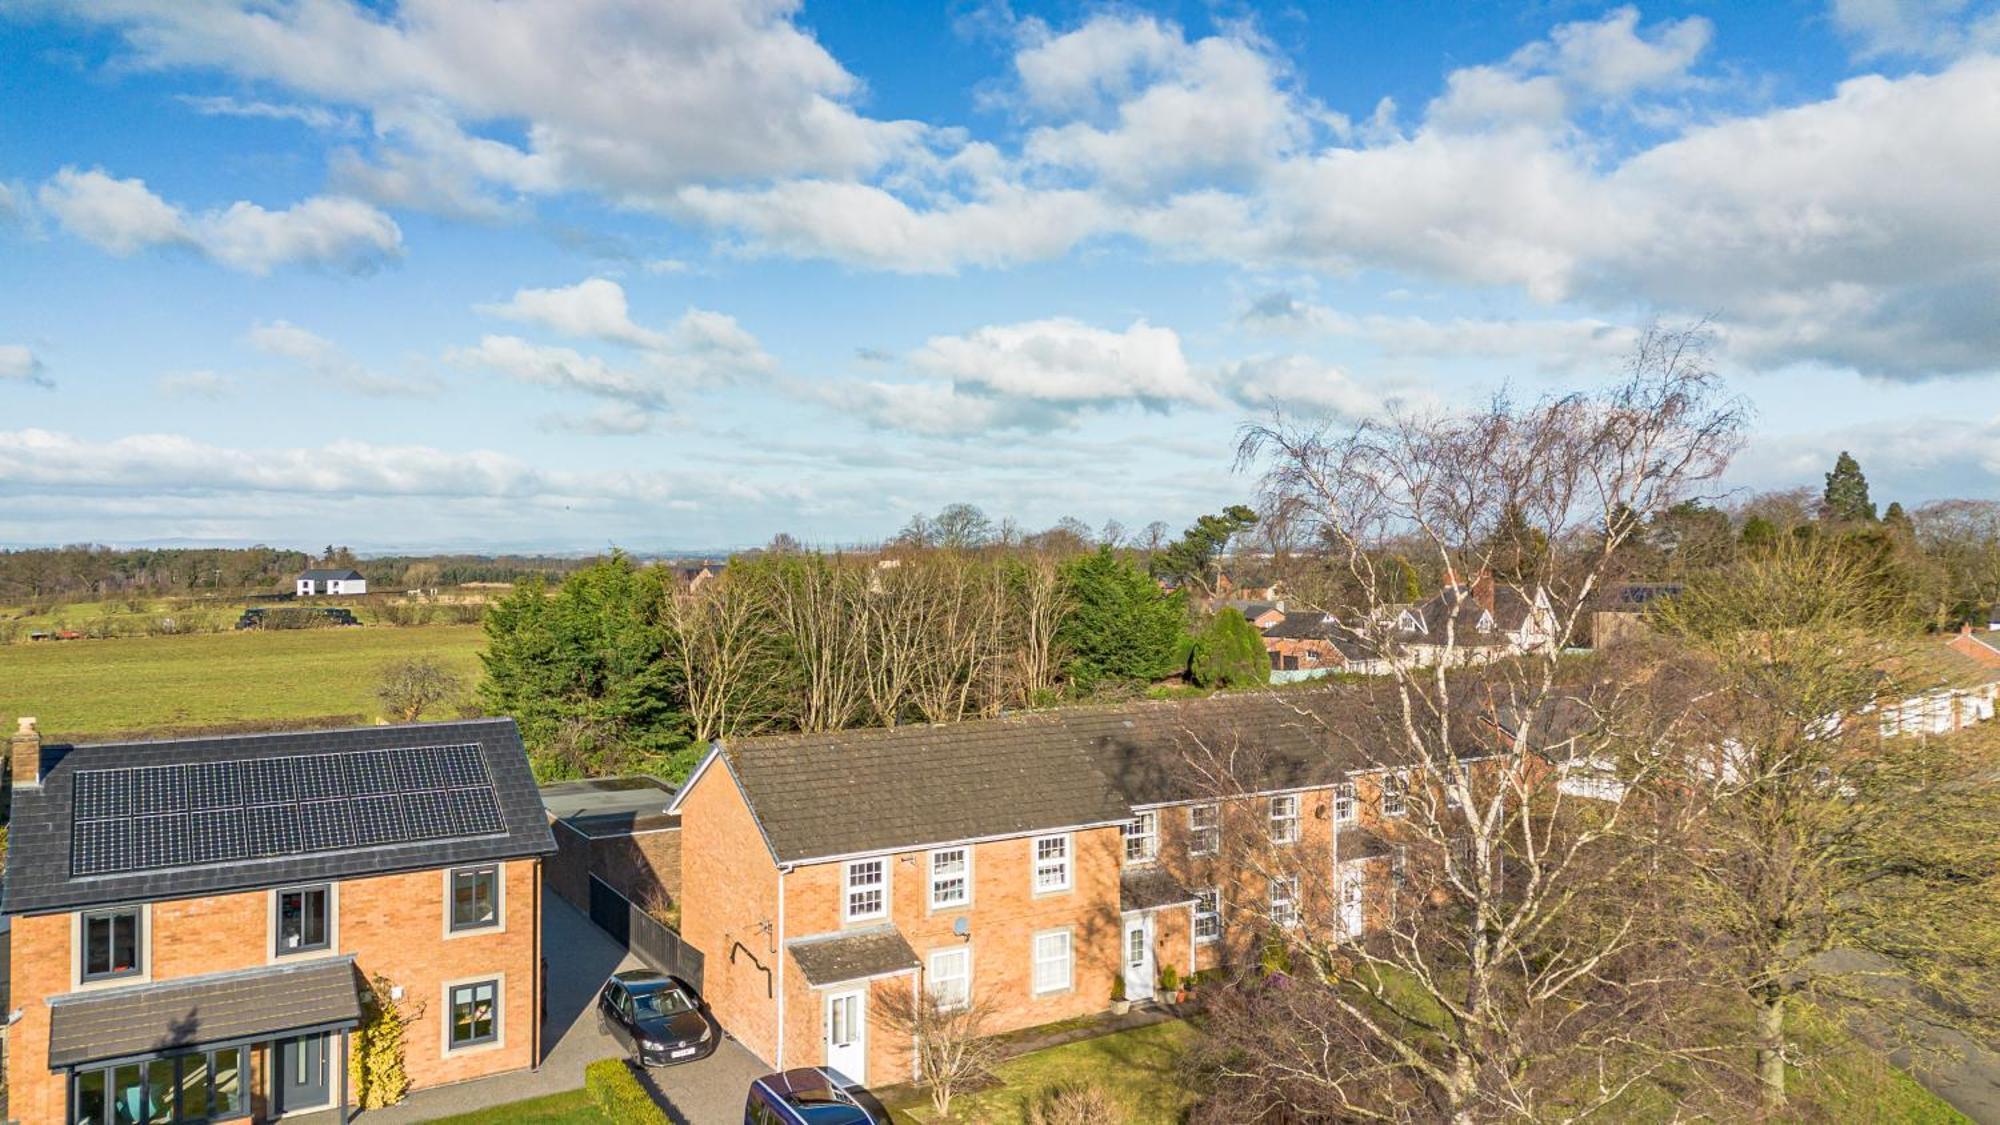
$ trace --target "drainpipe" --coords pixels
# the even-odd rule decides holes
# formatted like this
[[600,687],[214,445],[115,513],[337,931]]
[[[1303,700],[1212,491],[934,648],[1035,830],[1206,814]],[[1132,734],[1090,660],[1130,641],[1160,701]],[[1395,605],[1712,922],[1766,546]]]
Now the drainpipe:
[[776,927],[776,947],[774,951],[774,971],[776,990],[776,1011],[777,1019],[776,1044],[774,1064],[777,1071],[782,1072],[786,1069],[785,1058],[787,1027],[785,1018],[787,993],[785,967],[785,876],[794,868],[790,864],[781,864],[778,868],[777,886],[778,896]]

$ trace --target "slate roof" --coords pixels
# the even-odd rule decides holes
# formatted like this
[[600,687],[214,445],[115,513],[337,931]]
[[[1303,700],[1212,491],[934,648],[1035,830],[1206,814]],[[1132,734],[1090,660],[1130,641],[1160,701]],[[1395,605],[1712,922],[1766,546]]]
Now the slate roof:
[[[479,720],[73,746],[45,745],[42,786],[15,790],[1,913],[36,913],[110,903],[151,901],[538,855],[554,851],[553,839],[515,723],[505,718]],[[464,745],[477,746],[499,807],[500,832],[213,863],[85,875],[71,875],[75,825],[74,780],[78,772],[147,766],[241,761],[278,756],[306,756]]]
[[1194,895],[1166,871],[1157,867],[1126,868],[1120,876],[1120,905],[1122,911],[1146,910],[1167,906],[1188,904],[1194,901]]
[[1227,771],[1238,785],[1256,792],[1328,785],[1343,779],[1348,771],[1376,767],[1348,736],[1365,703],[1353,689],[1340,685],[1303,690],[1220,695],[1198,700],[1145,702],[1110,708],[1078,708],[1065,725],[1133,806],[1198,800],[1211,794],[1190,761],[1216,764],[1218,772]]
[[1130,816],[1128,806],[1076,738],[1067,733],[1070,712],[1052,711],[991,720],[753,738],[728,743],[723,751],[778,861],[790,862],[927,845],[943,841],[991,838],[1122,821]]
[[193,1047],[357,1023],[361,1015],[359,975],[351,956],[177,979],[169,982],[90,991],[50,997],[49,1065],[52,1069]]
[[361,580],[365,577],[356,570],[349,568],[342,569],[308,569],[298,576],[299,580],[322,581],[342,581]]
[[1327,642],[1347,660],[1373,660],[1379,653],[1378,647],[1351,627],[1323,613],[1300,613],[1289,615],[1262,633],[1267,638],[1286,640],[1317,640]]
[[920,963],[912,948],[893,925],[885,924],[853,932],[805,937],[787,941],[787,947],[811,986],[822,986],[870,978],[915,968]]

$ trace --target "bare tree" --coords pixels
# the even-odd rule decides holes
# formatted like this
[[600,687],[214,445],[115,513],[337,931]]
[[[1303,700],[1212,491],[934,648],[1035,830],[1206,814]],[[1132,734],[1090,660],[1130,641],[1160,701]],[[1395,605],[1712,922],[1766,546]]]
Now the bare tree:
[[403,722],[418,722],[428,711],[463,695],[464,680],[430,657],[420,657],[390,664],[379,672],[376,696],[389,716]]
[[777,642],[770,628],[771,606],[770,589],[729,571],[699,589],[670,594],[662,608],[665,650],[680,683],[695,738],[704,742],[735,735],[754,733],[772,723],[779,708],[776,686],[782,682]]
[[1002,1057],[1001,1045],[987,1034],[997,1007],[991,998],[980,993],[961,999],[942,997],[927,987],[910,989],[885,989],[877,994],[885,1023],[901,1037],[907,1036],[913,1047],[919,1084],[928,1090],[935,1115],[939,1120],[949,1120],[952,1100],[969,1086],[987,1077]]
[[[1318,1111],[1378,1121],[1430,1116],[1458,1122],[1512,1115],[1585,1116],[1613,1103],[1664,1063],[1633,1015],[1660,997],[1643,920],[1593,905],[1633,882],[1659,743],[1674,731],[1675,717],[1651,714],[1623,678],[1571,674],[1562,654],[1635,522],[1667,509],[1719,474],[1736,447],[1743,417],[1708,365],[1702,331],[1654,329],[1643,335],[1623,381],[1603,392],[1563,395],[1521,407],[1503,396],[1476,413],[1400,412],[1340,433],[1283,419],[1245,429],[1239,458],[1262,471],[1262,509],[1285,520],[1293,542],[1314,544],[1344,576],[1358,603],[1318,607],[1351,621],[1384,670],[1368,688],[1359,729],[1326,735],[1404,810],[1391,829],[1403,858],[1402,891],[1375,941],[1341,942],[1329,926],[1287,929],[1294,971],[1315,984],[1307,1027],[1324,1028],[1328,1050],[1304,1054],[1238,1089],[1311,1091]],[[1423,605],[1414,634],[1390,610],[1401,581],[1390,560],[1413,550],[1425,552],[1448,585]],[[1581,800],[1561,783],[1571,769],[1615,762],[1625,785],[1609,800]],[[1501,595],[1521,599],[1521,629],[1503,637],[1483,623]],[[1250,791],[1248,784],[1207,747],[1221,793]],[[1523,571],[1517,588],[1499,590],[1490,576],[1504,564]],[[1413,1115],[1400,1089],[1428,1108]]]
[[841,729],[851,722],[866,696],[865,634],[854,627],[857,606],[867,587],[857,568],[841,555],[810,554],[775,556],[757,560],[753,580],[765,582],[773,619],[780,630],[793,671],[793,719],[800,731],[813,732]]
[[1698,579],[1655,612],[1665,633],[1702,659],[1708,688],[1698,704],[1708,723],[1705,737],[1691,743],[1683,776],[1701,811],[1693,846],[1677,853],[1678,907],[1695,938],[1714,948],[1718,981],[1751,1008],[1758,1097],[1768,1113],[1787,1104],[1786,1065],[1803,1061],[1787,1027],[1791,1007],[1818,999],[1832,1015],[1864,1015],[1875,1028],[1914,1019],[1991,1037],[2000,1030],[2000,799],[1993,739],[1970,735],[1946,740],[1894,735],[1902,716],[1875,705],[1938,692],[1936,663],[1923,659],[1924,642],[1891,631],[1908,591],[1884,580],[1877,557],[1836,538],[1785,539],[1726,570]]

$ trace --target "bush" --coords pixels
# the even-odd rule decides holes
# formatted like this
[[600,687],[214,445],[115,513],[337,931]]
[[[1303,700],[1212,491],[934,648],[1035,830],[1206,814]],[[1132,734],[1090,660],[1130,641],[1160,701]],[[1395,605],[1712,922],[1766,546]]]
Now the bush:
[[639,1082],[625,1059],[609,1058],[590,1063],[585,1069],[585,1088],[592,1100],[608,1119],[626,1125],[668,1125],[669,1119]]
[[1260,633],[1234,607],[1226,607],[1214,616],[1194,639],[1189,669],[1196,683],[1208,688],[1262,685],[1269,682],[1270,661]]
[[1171,994],[1179,989],[1181,982],[1179,974],[1175,966],[1168,964],[1162,967],[1159,974],[1159,985],[1162,991]]
[[1048,1087],[1029,1104],[1028,1125],[1100,1125],[1105,1122],[1121,1120],[1123,1116],[1107,1092],[1101,1086],[1085,1083],[1075,1083]]

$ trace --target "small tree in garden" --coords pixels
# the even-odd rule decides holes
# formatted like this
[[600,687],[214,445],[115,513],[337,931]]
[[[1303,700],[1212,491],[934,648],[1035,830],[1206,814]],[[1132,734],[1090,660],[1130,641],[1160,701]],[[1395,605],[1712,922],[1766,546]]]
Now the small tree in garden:
[[884,1018],[892,1029],[911,1040],[916,1058],[919,1084],[928,1088],[934,1113],[940,1119],[949,1119],[952,1100],[974,1083],[988,1076],[1000,1057],[999,1045],[985,1032],[994,1010],[990,998],[974,996],[962,1003],[949,1003],[927,988],[906,992],[899,988],[882,993]]
[[463,680],[427,655],[391,664],[381,670],[376,693],[387,715],[404,722],[417,722],[427,712],[461,695],[464,689]]
[[357,1103],[361,1109],[383,1108],[400,1103],[406,1095],[410,1084],[405,1065],[405,1046],[408,1024],[421,1017],[423,1006],[419,1002],[406,1010],[403,1002],[393,998],[393,983],[379,975],[371,979],[363,1000],[363,1019],[350,1041],[350,1071],[354,1084]]
[[1204,687],[1242,687],[1269,683],[1270,662],[1260,634],[1236,608],[1224,607],[1195,637],[1190,670],[1196,682]]

